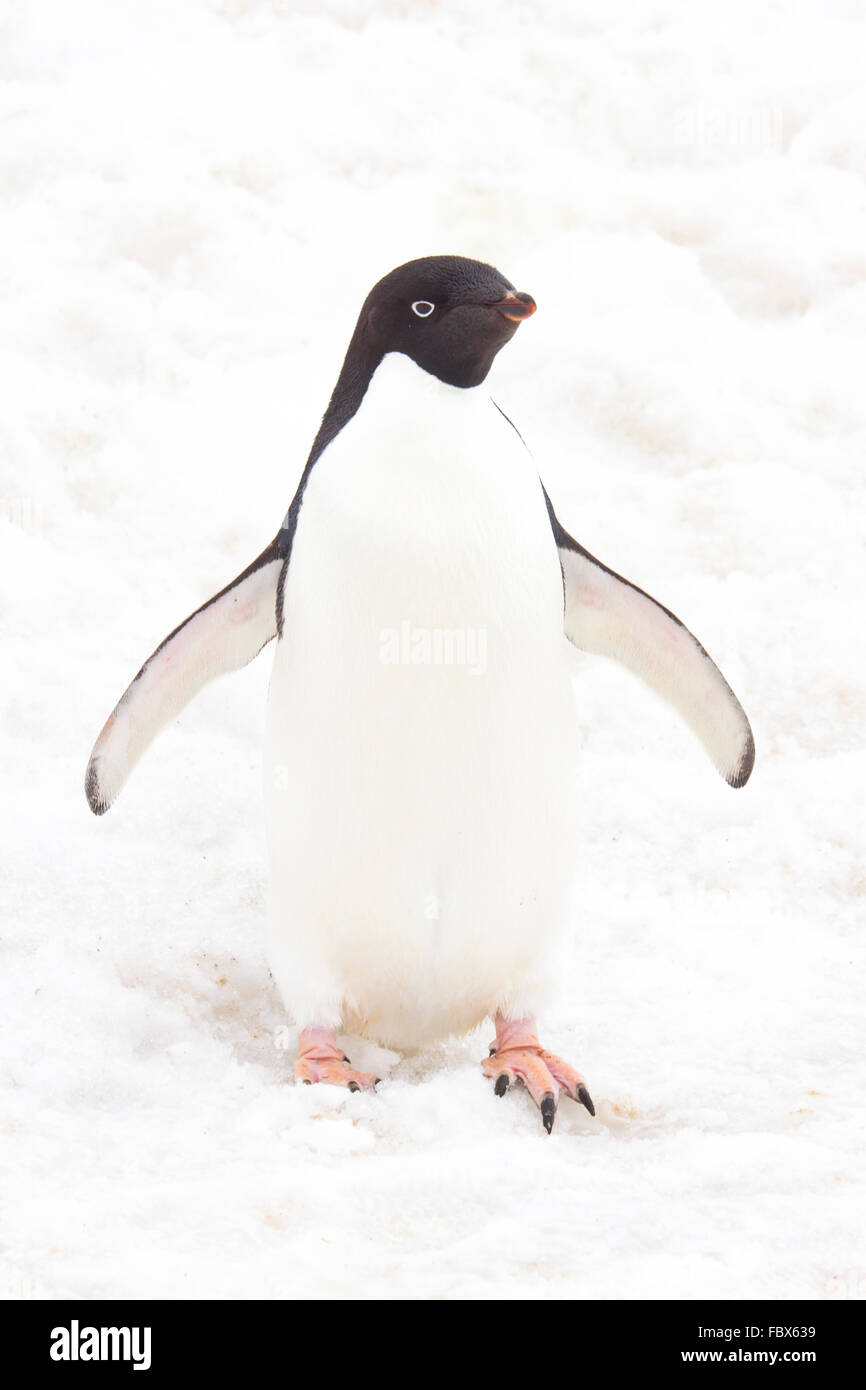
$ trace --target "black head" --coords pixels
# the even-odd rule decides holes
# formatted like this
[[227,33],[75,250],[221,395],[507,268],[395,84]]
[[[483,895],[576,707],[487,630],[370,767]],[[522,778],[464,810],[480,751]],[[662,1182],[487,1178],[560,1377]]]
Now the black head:
[[535,312],[536,304],[530,295],[516,292],[511,282],[492,266],[467,258],[449,255],[419,258],[394,269],[374,286],[362,308],[356,332],[366,340],[366,346],[380,358],[390,351],[402,352],[420,367],[451,386],[466,388],[477,386],[486,378],[496,354],[513,337],[521,320]]
[[305,478],[322,452],[357,411],[382,358],[390,352],[404,353],[426,371],[450,385],[463,388],[475,387],[486,378],[496,354],[513,336],[520,321],[534,313],[537,306],[530,295],[516,292],[510,282],[492,266],[456,255],[419,258],[395,269],[376,284],[364,302],[337,382],[308,458],[298,495],[302,495]]

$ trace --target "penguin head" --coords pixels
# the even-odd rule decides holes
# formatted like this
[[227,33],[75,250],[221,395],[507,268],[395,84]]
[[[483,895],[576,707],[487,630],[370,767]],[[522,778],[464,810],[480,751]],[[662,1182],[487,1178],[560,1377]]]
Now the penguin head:
[[420,367],[449,385],[464,388],[475,387],[486,378],[496,354],[514,335],[520,322],[535,312],[536,304],[530,295],[516,292],[513,285],[494,267],[465,257],[449,255],[418,258],[394,269],[374,286],[364,303],[358,325],[376,355],[397,351],[409,357]]

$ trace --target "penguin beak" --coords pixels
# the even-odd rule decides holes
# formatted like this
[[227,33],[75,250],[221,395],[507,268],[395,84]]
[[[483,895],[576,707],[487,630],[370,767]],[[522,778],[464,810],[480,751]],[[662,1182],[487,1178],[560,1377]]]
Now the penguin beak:
[[490,303],[489,307],[495,308],[506,318],[515,322],[519,322],[529,317],[536,312],[537,306],[533,298],[528,294],[509,291],[501,300]]

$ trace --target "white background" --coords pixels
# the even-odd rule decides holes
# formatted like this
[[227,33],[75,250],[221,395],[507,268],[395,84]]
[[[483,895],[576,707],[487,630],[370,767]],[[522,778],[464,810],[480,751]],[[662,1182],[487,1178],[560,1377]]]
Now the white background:
[[[866,27],[858,4],[448,1],[31,0],[0,10],[0,526],[3,748],[3,1291],[14,1296],[831,1297],[864,1295],[862,946],[864,725],[863,594],[866,276]],[[719,662],[752,717],[759,755],[751,785],[733,793],[677,719],[619,669],[584,657],[576,689],[583,748],[575,903],[562,995],[544,1023],[543,1039],[586,1072],[598,1118],[564,1101],[550,1139],[524,1092],[497,1100],[478,1070],[491,1030],[404,1059],[353,1040],[351,1057],[389,1077],[376,1097],[290,1086],[293,1044],[262,954],[265,883],[259,755],[270,656],[207,690],[153,748],[108,818],[92,819],[81,788],[90,743],[128,680],[166,631],[241,569],[273,535],[292,493],[364,294],[395,263],[445,250],[490,260],[540,305],[502,356],[491,385],[531,445],[563,523],[590,549],[679,613]]]

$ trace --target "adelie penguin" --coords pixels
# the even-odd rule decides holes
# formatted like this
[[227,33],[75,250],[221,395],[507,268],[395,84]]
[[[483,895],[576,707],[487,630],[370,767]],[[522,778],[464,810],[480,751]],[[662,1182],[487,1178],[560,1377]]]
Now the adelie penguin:
[[336,1038],[343,1029],[400,1049],[467,1031],[491,1016],[497,1035],[482,1069],[501,1096],[514,1081],[525,1084],[549,1133],[562,1091],[595,1112],[581,1073],[541,1046],[535,1021],[547,992],[553,945],[565,924],[573,846],[569,808],[575,798],[576,719],[567,660],[568,644],[621,662],[681,713],[731,787],[742,787],[752,771],[755,744],[743,708],[703,647],[670,611],[589,554],[560,524],[523,440],[484,386],[495,358],[537,306],[491,266],[456,256],[433,256],[399,266],[374,286],[361,310],[344,363],[286,518],[273,541],[241,574],[176,628],[149,658],[112,712],[94,747],[85,779],[93,812],[105,813],[148,744],[208,680],[244,665],[276,638],[268,707],[264,778],[271,875],[267,944],[272,973],[300,1034],[295,1079],[368,1090],[377,1078],[352,1068]]

